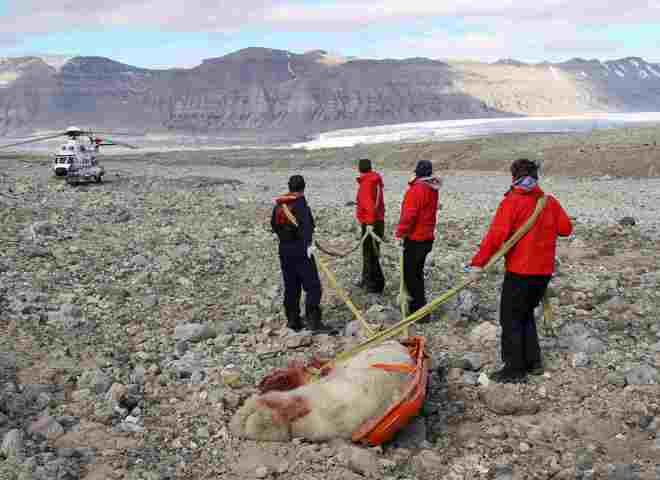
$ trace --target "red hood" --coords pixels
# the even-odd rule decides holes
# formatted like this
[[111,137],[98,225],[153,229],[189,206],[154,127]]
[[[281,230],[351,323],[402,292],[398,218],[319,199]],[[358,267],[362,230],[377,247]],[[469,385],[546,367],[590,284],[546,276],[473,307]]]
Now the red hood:
[[414,177],[408,182],[411,186],[416,183],[420,183],[426,186],[435,190],[439,190],[442,185],[442,180],[437,177],[432,176],[430,177]]
[[376,172],[372,170],[368,172],[360,174],[360,176],[356,178],[357,183],[361,183],[366,180],[372,180],[376,181],[380,183],[381,181],[380,175]]
[[304,196],[304,194],[299,192],[295,192],[295,193],[290,192],[288,193],[280,196],[275,199],[275,201],[278,205],[291,203],[292,202]]

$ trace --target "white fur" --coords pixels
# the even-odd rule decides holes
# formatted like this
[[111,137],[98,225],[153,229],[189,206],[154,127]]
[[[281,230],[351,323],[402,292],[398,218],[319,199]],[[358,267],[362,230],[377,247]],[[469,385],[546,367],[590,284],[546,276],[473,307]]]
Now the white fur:
[[[302,386],[287,392],[270,392],[263,395],[254,395],[237,411],[231,422],[231,430],[238,436],[254,440],[287,441],[293,438],[302,438],[314,441],[324,441],[334,438],[350,439],[353,432],[359,428],[365,421],[382,415],[392,403],[399,399],[403,389],[412,376],[408,373],[392,372],[370,366],[377,363],[392,363],[414,365],[413,360],[404,346],[397,342],[389,341],[357,355],[346,362],[339,365],[327,376],[316,382]],[[286,402],[293,401],[296,396],[301,397],[309,405],[311,412],[290,422],[279,423],[275,421],[274,411],[269,407],[259,403],[259,399],[270,398]]]

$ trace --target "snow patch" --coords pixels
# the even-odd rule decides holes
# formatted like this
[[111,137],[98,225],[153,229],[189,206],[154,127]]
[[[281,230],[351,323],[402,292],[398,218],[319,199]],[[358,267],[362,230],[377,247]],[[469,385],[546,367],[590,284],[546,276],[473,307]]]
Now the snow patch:
[[633,65],[637,68],[640,68],[640,63],[635,60],[631,59],[630,62]]
[[291,75],[295,80],[296,76],[296,75],[292,68],[290,60],[287,65],[288,70]]
[[579,74],[580,77],[582,78],[586,78],[589,76],[583,71],[582,70]]
[[647,65],[648,70],[655,76],[660,78],[660,72],[650,65]]
[[623,126],[629,123],[660,123],[660,112],[641,112],[637,113],[613,114],[609,113],[597,114],[549,117],[524,117],[480,119],[422,122],[338,130],[317,135],[315,140],[291,145],[292,148],[314,149],[340,147],[350,147],[360,144],[368,144],[398,142],[437,141],[449,141],[497,134],[516,133],[570,132],[589,131],[595,128],[610,128],[614,126]]
[[625,77],[625,73],[620,70],[617,68],[616,70],[615,68],[615,73],[620,77]]
[[649,74],[644,70],[640,70],[640,72],[639,73],[641,78],[645,79],[649,77]]

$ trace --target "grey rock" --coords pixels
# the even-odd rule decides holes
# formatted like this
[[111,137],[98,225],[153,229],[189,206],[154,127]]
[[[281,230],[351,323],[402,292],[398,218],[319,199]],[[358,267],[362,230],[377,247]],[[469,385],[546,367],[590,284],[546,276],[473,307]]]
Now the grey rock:
[[175,251],[175,255],[180,258],[183,257],[187,256],[191,252],[192,248],[190,245],[186,244],[181,244],[176,247]]
[[474,289],[466,289],[458,293],[456,309],[458,314],[462,317],[464,317],[472,321],[478,320],[479,316],[479,292]]
[[640,280],[640,284],[642,288],[651,289],[658,287],[658,281],[660,277],[660,272],[651,272],[641,275]]
[[248,327],[245,323],[238,320],[228,320],[216,323],[216,328],[219,333],[225,335],[244,334],[249,332]]
[[103,395],[109,390],[113,383],[113,380],[111,376],[100,370],[95,370],[93,380],[91,386],[97,395]]
[[146,370],[143,366],[139,366],[135,368],[131,374],[130,378],[130,382],[133,384],[137,384],[142,385],[145,383],[146,375]]
[[38,245],[28,245],[30,244],[22,246],[22,253],[29,258],[37,258],[46,257],[50,255],[49,249]]
[[658,370],[648,365],[640,365],[625,372],[625,380],[627,385],[644,385],[659,384],[659,377]]
[[474,386],[479,385],[479,379],[480,375],[478,372],[466,371],[463,375],[463,383],[466,385],[470,385]]
[[431,357],[430,368],[432,372],[438,371],[442,372],[446,371],[449,367],[450,361],[450,356],[448,352],[434,352]]
[[619,224],[623,226],[635,226],[636,224],[636,220],[635,218],[630,216],[625,216],[627,217],[624,217],[619,220]]
[[130,263],[131,263],[136,266],[140,267],[144,267],[148,265],[149,261],[145,256],[141,255],[136,255],[130,259]]
[[143,303],[146,308],[151,308],[156,307],[159,303],[159,299],[158,295],[154,294],[146,294],[143,299]]
[[608,467],[608,480],[640,480],[640,466],[636,464],[609,464]]
[[355,337],[359,337],[362,329],[360,322],[356,320],[349,322],[345,326],[343,335],[348,338]]
[[31,226],[31,230],[37,235],[42,236],[57,236],[57,230],[56,226],[47,222],[36,222]]
[[578,368],[587,367],[590,363],[590,359],[588,355],[584,352],[578,352],[573,355],[572,362],[573,367]]
[[651,351],[656,353],[660,352],[660,341],[658,341],[658,342],[651,346]]
[[392,445],[395,448],[404,448],[414,450],[422,447],[427,440],[427,431],[426,422],[420,417],[416,417],[401,430],[397,433]]
[[190,347],[189,342],[185,340],[180,340],[182,341],[178,341],[175,345],[175,352],[178,357],[181,357],[185,355],[188,351]]
[[6,423],[7,425],[8,420],[9,420],[7,416],[0,412],[0,427],[3,427]]
[[352,471],[368,478],[379,478],[381,471],[381,467],[375,454],[371,451],[366,449],[355,447],[350,447],[346,453],[348,468]]
[[24,435],[22,431],[17,429],[12,429],[5,434],[0,447],[0,452],[7,458],[20,458],[23,456],[24,446]]
[[477,371],[481,368],[482,364],[481,359],[481,354],[476,352],[468,352],[463,355],[463,368],[470,371]]
[[564,325],[561,329],[559,335],[559,343],[561,347],[566,348],[570,351],[575,353],[579,352],[583,352],[587,354],[592,354],[601,353],[605,351],[607,347],[604,341],[600,339],[595,331],[580,323],[570,323]]
[[59,314],[59,318],[66,330],[70,330],[83,325],[85,321],[82,310],[79,306],[71,304],[65,304],[60,307]]
[[13,353],[8,353],[0,352],[0,384],[4,384],[15,380],[16,372],[16,355]]
[[658,421],[656,417],[650,416],[641,416],[639,424],[641,431],[653,432],[657,431],[658,427]]
[[65,434],[64,429],[54,418],[47,415],[43,415],[31,424],[28,430],[31,435],[40,435],[49,440],[54,440]]
[[185,324],[183,325],[175,326],[174,339],[192,342],[197,342],[213,338],[218,334],[209,324]]
[[493,471],[495,480],[513,480],[513,469],[512,465],[508,464],[499,464],[494,466]]

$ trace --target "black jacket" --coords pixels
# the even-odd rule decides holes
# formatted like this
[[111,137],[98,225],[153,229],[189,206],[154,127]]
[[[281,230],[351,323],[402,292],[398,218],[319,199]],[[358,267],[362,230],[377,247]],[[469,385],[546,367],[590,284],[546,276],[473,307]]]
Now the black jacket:
[[278,213],[278,209],[282,209],[280,203],[275,206],[272,213],[271,222],[272,231],[277,235],[281,243],[287,242],[303,242],[305,248],[312,244],[312,239],[315,228],[315,223],[313,215],[308,205],[304,196],[302,196],[290,202],[285,202],[295,217],[299,227],[294,226],[287,220],[283,220],[283,215]]

